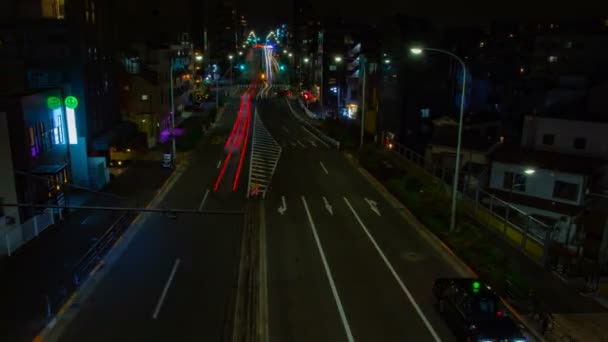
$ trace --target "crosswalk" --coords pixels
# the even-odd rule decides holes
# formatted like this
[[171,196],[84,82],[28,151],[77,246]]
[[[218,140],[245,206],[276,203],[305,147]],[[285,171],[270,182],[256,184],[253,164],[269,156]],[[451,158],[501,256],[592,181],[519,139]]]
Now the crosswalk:
[[264,199],[282,152],[282,148],[272,136],[261,121],[256,109],[254,115],[253,127],[252,144],[248,186],[247,197],[254,196],[260,196]]

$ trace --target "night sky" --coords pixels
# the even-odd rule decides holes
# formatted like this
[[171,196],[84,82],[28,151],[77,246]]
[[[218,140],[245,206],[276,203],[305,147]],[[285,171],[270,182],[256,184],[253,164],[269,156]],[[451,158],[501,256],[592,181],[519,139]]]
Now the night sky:
[[[517,19],[528,20],[540,17],[553,17],[599,15],[608,15],[608,1],[580,1],[576,2],[566,1],[546,0],[478,1],[430,1],[426,0],[408,1],[376,0],[372,1],[334,0],[310,0],[319,14],[330,14],[348,16],[354,18],[376,21],[383,16],[397,13],[401,13],[409,15],[429,17],[438,24],[453,25],[470,24],[475,25],[484,24],[494,19]],[[246,1],[241,0],[240,5],[248,12],[252,27],[260,29],[264,26],[282,23],[288,23],[292,12],[291,7],[291,0],[268,0]]]

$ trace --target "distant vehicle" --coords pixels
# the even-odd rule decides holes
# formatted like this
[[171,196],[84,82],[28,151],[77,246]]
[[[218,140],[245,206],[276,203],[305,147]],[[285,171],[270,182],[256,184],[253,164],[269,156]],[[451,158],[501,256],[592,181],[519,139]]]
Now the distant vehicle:
[[491,288],[477,279],[467,278],[458,278],[454,279],[440,278],[435,281],[433,288],[433,293],[437,301],[438,310],[448,325],[459,339],[463,341],[488,342],[494,341],[517,342],[527,341],[518,325],[512,318],[508,316],[499,297]]
[[276,92],[277,96],[282,97],[290,97],[292,96],[292,92],[288,90],[280,90]]

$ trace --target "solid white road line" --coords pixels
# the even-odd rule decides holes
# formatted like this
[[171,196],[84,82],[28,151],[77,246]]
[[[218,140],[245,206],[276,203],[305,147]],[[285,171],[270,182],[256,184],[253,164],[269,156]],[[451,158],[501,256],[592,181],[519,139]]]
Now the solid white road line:
[[441,339],[430,323],[427,318],[422,311],[410,292],[401,279],[384,253],[362,221],[351,204],[345,196],[344,200],[358,222],[366,234],[377,251],[394,278],[413,306],[427,328],[433,337],[435,341],[441,342]]
[[210,191],[208,190],[210,189],[207,189],[203,198],[199,206],[198,210],[200,211],[202,210],[204,205],[206,201]]
[[222,161],[220,160],[219,160],[216,168],[219,169],[221,165]]
[[297,140],[297,142],[301,147],[305,148],[306,146],[299,140]]
[[344,309],[341,302],[340,297],[336,288],[330,268],[328,263],[319,237],[313,220],[306,201],[304,196],[301,197],[309,222],[310,226],[312,230],[315,241],[320,254],[321,258],[330,286],[334,299],[338,308],[339,314],[346,333],[347,339],[349,342],[353,342],[355,341],[350,328]]
[[168,290],[172,282],[175,275],[177,269],[180,263],[180,259],[178,258],[177,258],[167,281],[165,285],[160,298],[159,299],[152,316],[152,319],[157,319],[159,313],[166,296]]
[[308,130],[306,127],[302,126],[300,127],[315,139],[319,141],[321,143],[326,147],[329,148],[329,146],[326,142],[321,139],[316,135]]
[[328,171],[322,162],[320,160],[319,164],[320,162],[321,167],[326,174],[328,175]]

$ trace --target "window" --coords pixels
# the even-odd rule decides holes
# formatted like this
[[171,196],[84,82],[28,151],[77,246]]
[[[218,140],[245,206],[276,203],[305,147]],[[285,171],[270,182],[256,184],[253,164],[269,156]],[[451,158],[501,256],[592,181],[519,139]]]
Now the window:
[[142,95],[141,96],[141,100],[143,101],[147,101],[149,99],[148,95],[144,94]]
[[555,135],[553,134],[544,134],[543,137],[542,141],[543,145],[547,145],[550,146],[554,144],[555,139]]
[[573,142],[573,147],[576,149],[585,149],[586,147],[586,142],[587,142],[586,138],[575,138]]
[[63,19],[65,14],[64,13],[65,7],[64,0],[41,0],[42,17],[46,18]]
[[510,191],[517,191],[526,192],[526,176],[524,175],[511,172],[505,172],[503,180],[503,188]]
[[571,183],[560,181],[555,181],[554,185],[553,196],[555,198],[567,200],[572,201],[577,201],[578,199],[579,188],[578,184]]
[[558,57],[556,56],[548,56],[547,60],[548,60],[549,63],[556,63],[558,61]]

